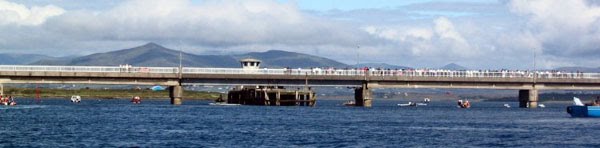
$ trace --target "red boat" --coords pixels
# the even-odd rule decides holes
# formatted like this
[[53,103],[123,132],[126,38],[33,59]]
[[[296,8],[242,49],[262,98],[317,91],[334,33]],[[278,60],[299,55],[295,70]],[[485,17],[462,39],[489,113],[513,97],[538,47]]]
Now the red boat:
[[141,98],[138,96],[136,96],[132,98],[131,101],[132,103],[136,104],[140,104],[141,102]]

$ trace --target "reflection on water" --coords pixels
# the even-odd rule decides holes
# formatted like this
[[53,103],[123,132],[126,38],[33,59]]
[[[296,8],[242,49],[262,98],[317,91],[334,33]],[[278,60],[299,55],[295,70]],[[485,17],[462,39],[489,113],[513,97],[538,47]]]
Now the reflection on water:
[[127,100],[114,99],[110,100],[92,99],[84,99],[80,104],[73,104],[67,99],[45,99],[38,103],[31,99],[19,99],[19,106],[0,106],[0,124],[7,128],[0,128],[0,147],[130,147],[135,146],[148,147],[206,146],[210,147],[227,146],[252,147],[261,146],[280,147],[299,146],[322,147],[396,147],[415,146],[438,147],[463,147],[467,146],[486,147],[503,146],[548,147],[599,146],[600,142],[594,135],[600,132],[599,119],[581,118],[571,118],[564,110],[571,103],[544,103],[548,107],[539,109],[506,108],[502,105],[518,106],[518,102],[474,102],[471,109],[457,109],[454,101],[434,101],[427,106],[411,107],[399,107],[395,104],[404,102],[380,99],[375,100],[372,108],[350,107],[342,106],[343,100],[319,100],[316,107],[275,107],[253,106],[209,106],[207,101],[184,100],[184,105],[178,106],[169,105],[169,100],[145,100],[139,105],[132,104]]

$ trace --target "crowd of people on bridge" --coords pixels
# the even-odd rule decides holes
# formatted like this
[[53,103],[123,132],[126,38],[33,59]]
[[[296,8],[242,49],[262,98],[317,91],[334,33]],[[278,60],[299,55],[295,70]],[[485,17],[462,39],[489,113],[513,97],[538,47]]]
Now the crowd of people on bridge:
[[[600,78],[600,74],[592,73],[585,73],[578,71],[571,72],[555,70],[542,71],[522,70],[510,70],[506,69],[494,70],[460,70],[438,69],[427,69],[429,68],[417,69],[407,68],[403,69],[395,68],[368,67],[356,68],[348,67],[344,68],[326,67],[296,68],[287,67],[282,69],[273,69],[265,68],[252,71],[252,73],[259,73],[272,74],[269,72],[282,72],[287,75],[347,75],[354,76],[358,75],[363,76],[422,76],[445,77],[491,77],[514,78]],[[127,64],[118,66],[121,72],[150,72],[152,69],[145,67],[136,67]],[[172,71],[177,71],[177,68]]]
[[284,74],[297,75],[358,75],[381,76],[426,76],[449,77],[504,77],[515,78],[519,77],[534,78],[575,78],[596,77],[600,77],[600,75],[586,75],[582,72],[578,71],[574,72],[559,71],[555,70],[547,71],[515,70],[502,69],[498,70],[458,70],[436,69],[401,69],[379,68],[368,67],[358,68],[345,68],[323,67],[315,67],[307,69],[297,68],[299,69],[293,69],[289,68],[284,68]]

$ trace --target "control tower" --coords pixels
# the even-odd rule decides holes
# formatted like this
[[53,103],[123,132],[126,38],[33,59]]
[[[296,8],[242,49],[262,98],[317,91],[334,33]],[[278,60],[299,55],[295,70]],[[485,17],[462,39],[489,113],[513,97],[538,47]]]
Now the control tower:
[[246,59],[242,59],[240,62],[243,69],[246,70],[258,70],[260,65],[261,61],[257,59],[247,58]]

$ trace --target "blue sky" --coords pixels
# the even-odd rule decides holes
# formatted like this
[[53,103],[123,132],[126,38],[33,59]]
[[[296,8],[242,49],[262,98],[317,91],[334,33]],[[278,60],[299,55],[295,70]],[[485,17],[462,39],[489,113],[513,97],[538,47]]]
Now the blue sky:
[[[286,3],[296,3],[298,7],[305,10],[326,11],[332,10],[334,9],[346,11],[360,9],[391,9],[403,6],[414,4],[433,2],[435,3],[446,2],[454,3],[455,2],[478,3],[499,3],[495,0],[277,0],[277,2]],[[52,4],[60,6],[67,9],[106,9],[116,5],[122,0],[88,0],[84,1],[70,0],[8,0],[14,2],[29,5],[48,5]],[[207,0],[192,0],[192,2],[197,4]]]
[[39,53],[61,56],[68,55],[81,55],[135,47],[150,42],[155,42],[170,48],[182,47],[187,52],[202,54],[233,54],[251,51],[264,51],[274,49],[319,55],[350,64],[356,63],[359,59],[355,58],[358,53],[362,62],[384,63],[422,68],[437,68],[449,63],[456,63],[473,69],[532,69],[534,52],[538,55],[537,62],[539,67],[547,69],[574,66],[598,67],[600,52],[600,8],[594,0],[432,0],[428,1],[416,0],[232,0],[224,1],[210,0],[0,0],[0,52]]
[[491,0],[277,0],[283,2],[290,2],[297,3],[300,8],[306,10],[327,11],[335,9],[345,11],[361,9],[392,9],[413,4],[426,3],[431,2],[435,3],[448,2],[452,3],[455,2],[483,3],[496,3],[499,1]]
[[349,10],[364,9],[390,9],[417,3],[424,2],[417,0],[373,0],[369,1],[359,0],[278,0],[284,2],[293,2],[297,3],[300,8],[303,9],[309,10],[326,11],[335,9],[347,11]]

